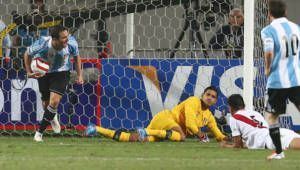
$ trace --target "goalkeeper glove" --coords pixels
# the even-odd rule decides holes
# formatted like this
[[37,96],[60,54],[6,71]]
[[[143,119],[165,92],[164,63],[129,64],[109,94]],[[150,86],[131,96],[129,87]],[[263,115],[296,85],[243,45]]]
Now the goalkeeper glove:
[[206,143],[210,142],[210,140],[206,134],[204,133],[202,133],[199,138],[200,140],[201,141]]

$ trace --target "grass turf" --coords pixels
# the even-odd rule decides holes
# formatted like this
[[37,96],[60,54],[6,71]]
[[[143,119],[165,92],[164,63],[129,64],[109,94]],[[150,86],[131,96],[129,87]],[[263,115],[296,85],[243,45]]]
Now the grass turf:
[[150,143],[126,143],[116,142],[112,140],[103,138],[44,137],[44,143],[37,143],[32,140],[32,137],[0,137],[0,169],[40,169],[46,170],[63,169],[81,170],[92,169],[140,169],[144,170],[151,169],[220,169],[224,170],[229,169],[249,169],[253,170],[266,169],[270,169],[274,170],[279,169],[300,169],[298,161],[300,151],[291,150],[285,151],[286,159],[267,161],[265,157],[273,151],[269,150],[252,150],[222,149],[218,142],[213,141],[210,143],[202,143],[195,139],[189,139],[184,142],[169,142],[169,141]]

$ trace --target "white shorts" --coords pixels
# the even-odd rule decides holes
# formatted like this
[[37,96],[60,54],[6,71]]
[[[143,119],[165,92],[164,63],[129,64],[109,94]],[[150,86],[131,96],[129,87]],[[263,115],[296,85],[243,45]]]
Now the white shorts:
[[[300,138],[300,135],[293,131],[289,129],[284,128],[280,128],[280,132],[281,140],[282,149],[284,150],[288,149],[290,144],[294,138]],[[269,149],[275,149],[275,147],[270,136],[268,136],[266,140],[266,148]]]

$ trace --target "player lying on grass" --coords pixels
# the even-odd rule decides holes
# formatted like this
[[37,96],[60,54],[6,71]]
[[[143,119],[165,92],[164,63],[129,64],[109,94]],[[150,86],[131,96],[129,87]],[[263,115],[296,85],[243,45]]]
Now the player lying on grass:
[[91,124],[87,127],[86,132],[86,136],[94,134],[97,132],[109,138],[114,139],[118,141],[131,141],[152,142],[166,139],[174,141],[184,141],[187,135],[195,135],[202,141],[208,142],[209,140],[205,133],[201,132],[200,128],[207,126],[208,128],[218,141],[225,140],[229,140],[229,138],[222,134],[222,133],[218,128],[214,117],[209,109],[209,107],[213,105],[217,102],[218,92],[216,86],[210,86],[205,89],[203,95],[202,93],[201,99],[197,97],[190,97],[175,107],[171,110],[164,110],[155,115],[147,128],[137,128],[136,132],[132,133],[124,132],[120,130],[113,130],[107,129]]
[[[261,114],[255,111],[251,110],[245,110],[245,106],[244,101],[241,95],[237,94],[232,94],[228,99],[229,110],[233,116],[230,119],[230,126],[232,133],[234,143],[232,144],[226,141],[222,141],[221,147],[228,148],[239,148],[260,149],[276,149],[269,134],[268,125]],[[291,130],[283,128],[280,128],[281,139],[282,145],[282,149],[300,149],[300,135]],[[244,139],[245,145],[243,142]]]

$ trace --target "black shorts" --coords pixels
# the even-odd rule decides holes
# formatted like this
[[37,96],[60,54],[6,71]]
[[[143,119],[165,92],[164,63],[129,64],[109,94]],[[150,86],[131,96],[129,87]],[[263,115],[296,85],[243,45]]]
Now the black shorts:
[[266,111],[273,114],[277,115],[280,114],[284,114],[286,111],[286,107],[287,99],[288,99],[293,103],[294,103],[297,108],[300,104],[300,86],[295,87],[282,89],[267,89],[266,102]]
[[64,95],[65,91],[70,79],[70,72],[68,71],[61,71],[63,72],[58,72],[48,73],[44,76],[40,78],[38,78],[39,89],[41,93],[42,99],[42,101],[46,101],[49,100],[50,96],[50,92],[52,92],[56,93],[60,95]]

